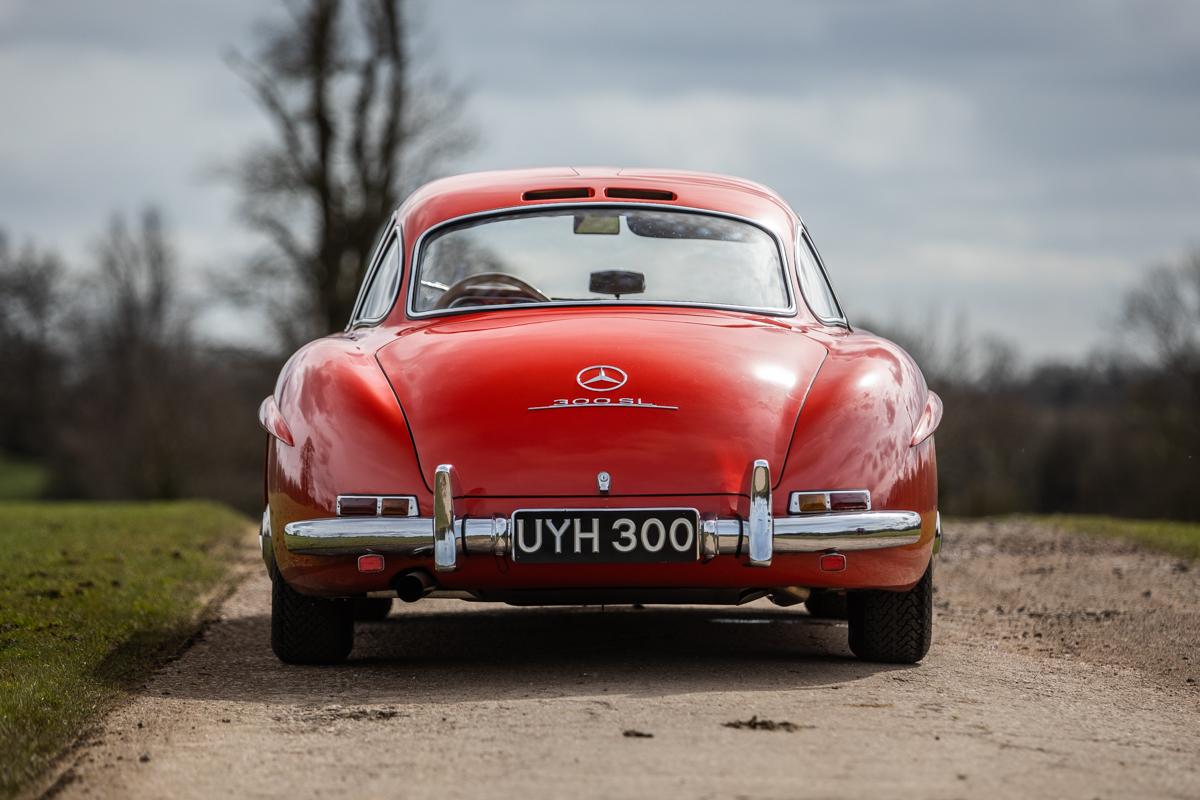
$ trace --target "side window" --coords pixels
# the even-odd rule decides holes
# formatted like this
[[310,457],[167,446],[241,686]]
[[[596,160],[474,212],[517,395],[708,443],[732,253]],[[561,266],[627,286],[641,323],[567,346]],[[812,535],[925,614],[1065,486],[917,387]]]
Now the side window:
[[796,248],[798,272],[802,290],[805,297],[815,315],[823,321],[843,321],[843,315],[837,303],[827,279],[815,253],[815,249],[805,233],[800,233]]
[[366,290],[363,301],[356,318],[354,322],[377,321],[387,314],[394,300],[400,272],[399,263],[399,238],[393,236],[373,273],[369,278],[370,283]]

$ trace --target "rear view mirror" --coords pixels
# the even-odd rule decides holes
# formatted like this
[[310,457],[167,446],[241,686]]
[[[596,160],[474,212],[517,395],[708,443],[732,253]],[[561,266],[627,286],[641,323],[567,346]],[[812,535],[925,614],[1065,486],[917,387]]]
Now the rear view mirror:
[[574,214],[573,233],[580,234],[620,235],[620,216],[614,212],[587,212]]
[[610,294],[619,298],[621,295],[643,293],[645,289],[645,274],[640,272],[621,270],[604,270],[590,273],[589,291],[594,294]]

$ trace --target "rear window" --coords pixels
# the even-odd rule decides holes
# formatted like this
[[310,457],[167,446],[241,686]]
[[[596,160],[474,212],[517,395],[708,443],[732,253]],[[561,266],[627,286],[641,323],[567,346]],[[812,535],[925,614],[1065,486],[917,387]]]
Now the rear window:
[[473,220],[443,228],[425,239],[417,262],[413,311],[424,313],[493,306],[557,303],[676,303],[786,312],[791,306],[784,269],[775,238],[748,222],[703,213],[635,208],[585,207],[519,212]]

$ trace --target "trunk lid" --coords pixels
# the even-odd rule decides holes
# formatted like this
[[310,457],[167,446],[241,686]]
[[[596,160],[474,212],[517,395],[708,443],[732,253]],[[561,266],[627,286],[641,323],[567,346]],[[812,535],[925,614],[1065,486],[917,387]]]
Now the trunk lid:
[[449,318],[406,332],[376,354],[407,416],[425,479],[430,484],[437,464],[454,464],[465,494],[486,496],[595,496],[600,471],[611,474],[611,494],[675,495],[743,492],[749,466],[755,458],[768,458],[778,479],[804,397],[826,354],[825,348],[797,330],[772,320],[716,311],[587,309],[498,312],[469,318]]

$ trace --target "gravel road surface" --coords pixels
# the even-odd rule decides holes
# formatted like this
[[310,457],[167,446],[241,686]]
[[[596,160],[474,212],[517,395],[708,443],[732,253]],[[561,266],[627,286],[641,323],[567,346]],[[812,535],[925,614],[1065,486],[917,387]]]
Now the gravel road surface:
[[437,600],[397,608],[387,621],[359,626],[353,662],[336,668],[288,667],[276,662],[268,647],[269,582],[256,569],[224,606],[221,619],[182,657],[164,668],[65,758],[47,793],[61,797],[161,798],[390,796],[427,798],[787,797],[1200,797],[1200,567],[1116,541],[1085,538],[1028,523],[1000,521],[953,525],[937,567],[936,624],[932,653],[915,668],[875,665],[854,661],[847,648],[845,626],[761,601],[744,607],[527,609]]

